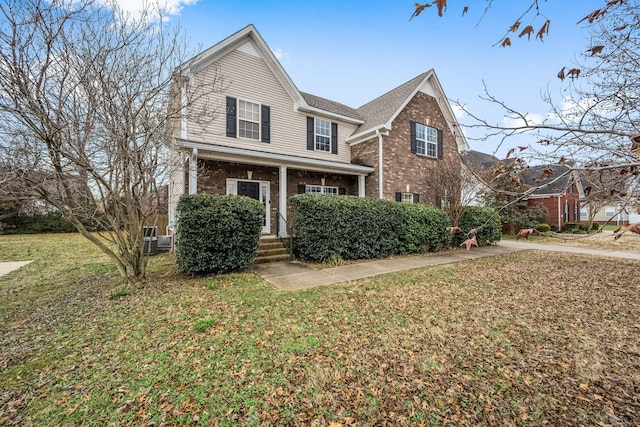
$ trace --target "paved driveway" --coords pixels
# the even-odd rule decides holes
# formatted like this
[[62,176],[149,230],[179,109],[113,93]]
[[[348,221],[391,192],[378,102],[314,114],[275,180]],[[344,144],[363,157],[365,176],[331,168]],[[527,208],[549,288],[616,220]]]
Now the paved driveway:
[[33,261],[19,261],[15,262],[0,262],[0,276],[1,276],[5,275],[26,265],[32,262]]

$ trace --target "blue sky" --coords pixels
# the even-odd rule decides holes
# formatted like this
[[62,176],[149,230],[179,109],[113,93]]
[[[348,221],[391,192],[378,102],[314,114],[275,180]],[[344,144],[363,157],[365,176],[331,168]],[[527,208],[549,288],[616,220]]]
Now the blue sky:
[[[512,47],[491,47],[501,40],[508,28],[526,9],[531,2],[527,0],[493,0],[493,6],[481,20],[487,0],[449,0],[449,6],[442,18],[438,18],[436,7],[427,8],[420,16],[408,21],[415,7],[413,1],[334,1],[278,1],[186,0],[191,3],[174,9],[189,41],[191,49],[198,51],[209,47],[249,24],[254,24],[266,42],[277,55],[298,89],[354,107],[358,107],[429,69],[434,68],[448,97],[463,102],[476,114],[487,117],[491,122],[500,123],[504,115],[493,106],[478,99],[483,93],[483,80],[492,94],[523,112],[545,116],[548,109],[541,99],[541,91],[549,87],[559,100],[570,84],[568,80],[561,82],[556,76],[561,67],[573,65],[580,52],[589,47],[588,32],[576,22],[593,10],[604,5],[604,0],[539,0],[542,17],[531,13],[522,20],[521,29],[530,24],[538,29],[547,19],[551,19],[550,30],[543,43],[537,40],[526,41],[511,32]],[[484,152],[495,152],[499,141],[477,142],[469,140],[471,147]],[[497,155],[503,155],[512,146],[534,141],[532,137],[523,137],[501,147]],[[462,18],[462,8],[469,5],[469,12]],[[467,131],[469,136],[478,135],[477,130]]]

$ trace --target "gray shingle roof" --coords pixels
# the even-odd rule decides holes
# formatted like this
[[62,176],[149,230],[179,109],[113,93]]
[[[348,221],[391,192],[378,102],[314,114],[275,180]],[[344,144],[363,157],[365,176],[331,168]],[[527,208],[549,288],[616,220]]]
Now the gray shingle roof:
[[354,109],[350,107],[340,103],[323,98],[303,92],[300,92],[303,97],[309,106],[333,113],[352,118],[363,120],[363,117]]
[[357,111],[366,122],[360,126],[357,132],[363,131],[374,128],[387,122],[400,107],[409,97],[423,80],[428,73],[428,71],[417,76],[411,80],[403,84],[358,108]]
[[[570,169],[567,165],[542,165],[532,166],[527,169],[523,176],[523,180],[525,184],[533,186],[544,186],[544,187],[536,190],[533,194],[536,195],[548,195],[564,193],[566,189],[570,186],[572,177],[570,173],[567,173]],[[562,174],[566,174],[562,178],[550,185],[546,186],[543,185],[556,179]],[[551,175],[548,177],[543,177],[543,172],[548,169],[552,171]]]
[[465,152],[461,154],[464,161],[469,163],[472,165],[481,169],[488,169],[500,160],[493,155],[473,150]]

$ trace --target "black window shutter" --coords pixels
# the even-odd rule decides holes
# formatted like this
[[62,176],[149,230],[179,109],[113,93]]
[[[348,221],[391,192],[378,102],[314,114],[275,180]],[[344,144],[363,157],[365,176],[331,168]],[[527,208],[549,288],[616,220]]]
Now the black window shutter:
[[346,188],[342,187],[339,187],[338,191],[338,195],[345,195],[346,193]]
[[412,121],[410,121],[410,125],[411,145],[411,153],[415,154],[416,153],[417,153],[416,130],[416,122]]
[[438,159],[443,159],[443,131],[439,129],[437,129],[437,155]]
[[226,136],[236,138],[236,98],[230,97],[226,97]]
[[314,128],[315,122],[314,118],[312,117],[307,117],[307,149],[310,150],[314,150],[315,148],[314,138],[315,132]]
[[400,192],[396,192],[395,194],[395,198],[396,202],[401,202],[402,200],[402,193]]
[[331,124],[331,153],[334,154],[338,154],[338,124],[333,122]]
[[265,143],[270,143],[270,107],[262,104],[261,109],[261,141]]
[[419,198],[420,200],[419,194],[415,193],[413,195],[413,202],[414,204],[418,204],[419,202]]
[[304,194],[305,192],[305,188],[306,188],[305,184],[299,184],[298,187],[298,194]]

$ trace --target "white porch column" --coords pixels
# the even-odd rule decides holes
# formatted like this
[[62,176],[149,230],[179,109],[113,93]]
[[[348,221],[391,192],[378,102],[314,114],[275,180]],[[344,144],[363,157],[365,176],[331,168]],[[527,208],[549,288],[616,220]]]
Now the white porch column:
[[280,166],[279,171],[279,183],[278,210],[280,214],[277,219],[279,225],[278,230],[278,237],[287,237],[288,235],[286,227],[287,211],[287,166]]
[[365,197],[365,175],[359,175],[358,178],[358,196],[361,197]]
[[193,147],[189,163],[189,194],[197,194],[197,174],[198,154],[198,150]]

